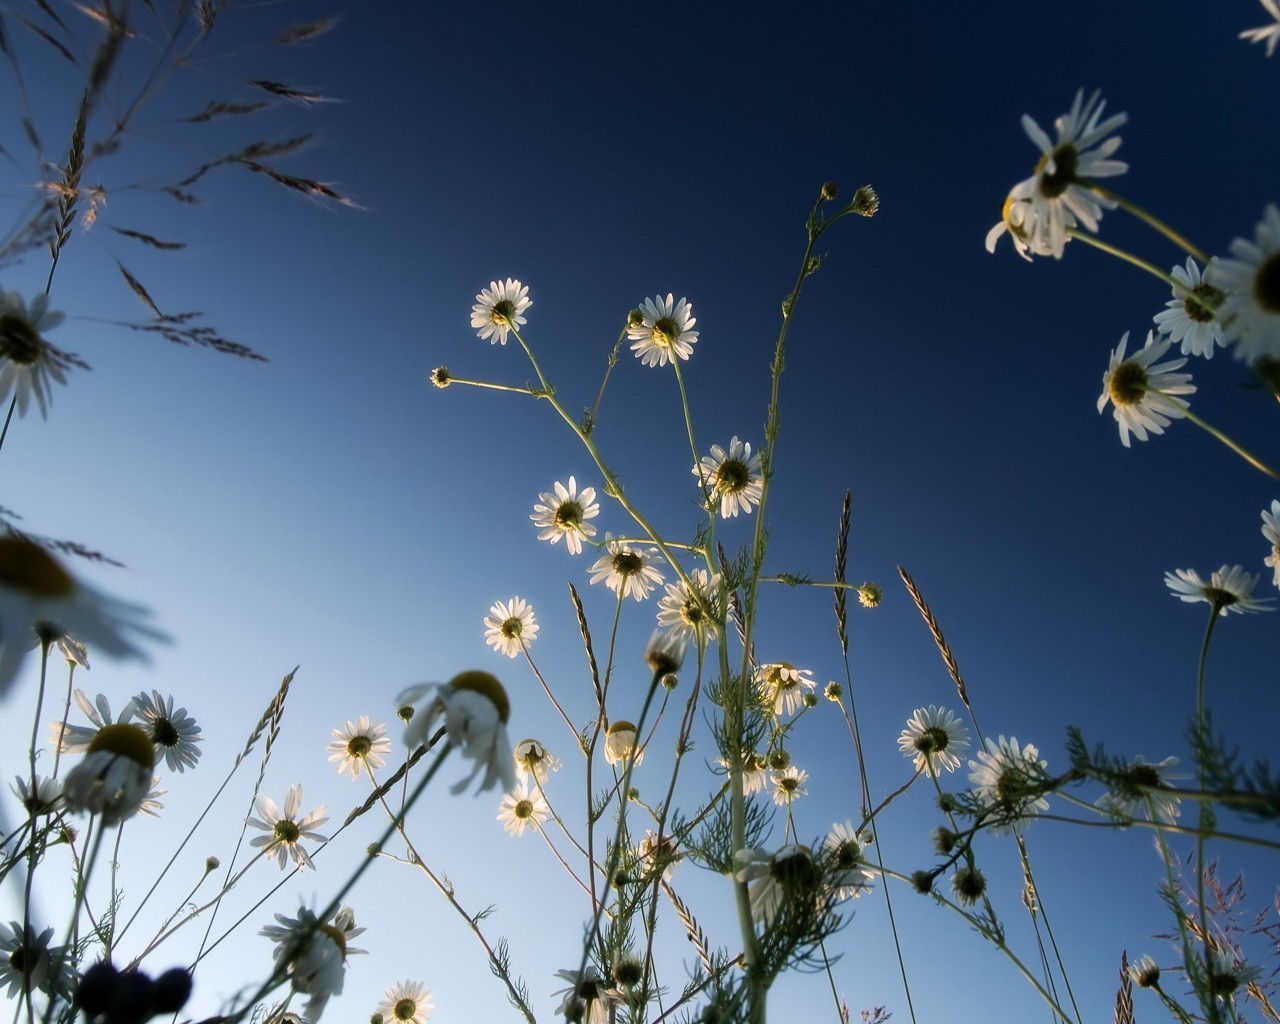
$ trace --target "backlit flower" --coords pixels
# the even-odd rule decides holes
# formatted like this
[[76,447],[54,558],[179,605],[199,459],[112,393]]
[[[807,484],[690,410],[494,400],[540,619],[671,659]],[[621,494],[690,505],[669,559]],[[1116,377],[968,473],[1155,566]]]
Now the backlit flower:
[[497,817],[507,833],[517,836],[523,835],[526,828],[531,825],[537,830],[550,814],[550,810],[541,791],[535,787],[531,789],[525,779],[519,779],[511,792],[504,794]]
[[1180,814],[1180,801],[1177,796],[1161,791],[1168,788],[1168,780],[1187,777],[1168,773],[1167,769],[1179,763],[1177,757],[1169,757],[1155,764],[1146,762],[1139,754],[1126,769],[1123,778],[1110,781],[1108,790],[1094,803],[1100,810],[1124,823],[1138,818],[1173,824]]
[[719,617],[718,598],[721,579],[720,574],[709,575],[705,569],[694,569],[689,574],[689,583],[679,580],[665,586],[666,594],[659,600],[657,617],[658,625],[704,644],[715,636],[715,624]]
[[1199,266],[1192,257],[1187,257],[1185,270],[1180,266],[1172,268],[1172,276],[1179,284],[1173,288],[1173,298],[1166,303],[1166,309],[1155,315],[1154,321],[1160,334],[1168,336],[1170,343],[1181,343],[1181,354],[1212,358],[1216,346],[1226,346],[1216,311],[1226,297],[1220,290],[1202,279]]
[[679,858],[676,838],[669,834],[664,834],[660,841],[657,833],[650,829],[646,829],[646,834],[635,851],[646,873],[652,876],[661,867],[663,880],[670,880],[675,864]]
[[763,664],[757,669],[756,678],[757,686],[767,706],[771,707],[774,715],[793,714],[803,705],[804,694],[814,689],[817,683],[811,678],[812,672],[806,669],[797,669],[788,662]]
[[509,331],[525,325],[527,321],[523,314],[532,304],[528,296],[528,288],[515,279],[508,278],[503,282],[491,281],[489,288],[478,294],[471,315],[471,327],[477,330],[480,338],[489,340],[491,344],[506,344]]
[[1006,738],[1002,735],[998,740],[986,739],[986,749],[978,752],[978,761],[969,761],[969,780],[975,785],[975,794],[994,812],[989,816],[995,822],[992,830],[997,833],[1021,832],[1031,815],[1050,806],[1041,793],[1046,777],[1047,762],[1038,758],[1038,749],[1030,743],[1020,747],[1015,737]]
[[634,753],[634,766],[642,764],[644,754],[643,749],[636,750],[637,734],[634,724],[628,721],[619,720],[610,724],[606,733],[604,753],[607,762],[611,765],[615,765],[625,760]]
[[1149,988],[1157,985],[1161,973],[1158,965],[1151,956],[1144,955],[1128,965],[1128,973],[1133,982],[1144,988]]
[[372,722],[370,717],[361,715],[354,723],[349,720],[345,722],[345,728],[332,730],[333,741],[326,746],[330,762],[337,762],[337,770],[356,779],[367,766],[371,772],[385,766],[385,757],[391,752],[391,741],[383,724]]
[[1209,976],[1208,980],[1209,990],[1220,1002],[1231,1002],[1238,990],[1262,979],[1263,971],[1259,967],[1247,964],[1232,949],[1213,948],[1209,951],[1208,962]]
[[958,754],[970,747],[968,728],[949,710],[932,705],[915,711],[900,734],[898,744],[903,755],[913,759],[916,770],[922,772],[929,770],[927,766],[932,764],[932,772],[936,774],[939,768],[953,773],[961,764]]
[[1252,598],[1252,591],[1258,580],[1258,576],[1247,572],[1240,566],[1228,566],[1223,564],[1206,583],[1195,570],[1179,569],[1165,575],[1165,582],[1176,597],[1185,602],[1192,603],[1202,601],[1210,604],[1217,609],[1219,615],[1226,615],[1230,612],[1238,613],[1268,611],[1273,610],[1270,598]]
[[436,724],[441,718],[450,744],[475,763],[471,774],[450,788],[453,793],[460,793],[483,771],[483,776],[477,792],[486,791],[501,782],[503,793],[515,788],[516,779],[511,746],[506,727],[510,712],[510,704],[505,690],[497,679],[488,672],[469,670],[459,674],[446,684],[425,684],[409,688],[397,700],[402,705],[417,704],[405,732],[404,741],[410,751],[426,744],[436,730]]
[[1161,434],[1172,419],[1184,418],[1186,405],[1181,401],[1166,396],[1191,394],[1196,390],[1189,374],[1172,372],[1186,364],[1186,358],[1179,358],[1163,363],[1156,363],[1169,349],[1172,342],[1166,339],[1157,341],[1154,332],[1149,331],[1143,348],[1126,360],[1125,353],[1129,333],[1125,332],[1118,346],[1111,354],[1109,367],[1103,377],[1103,390],[1097,402],[1098,413],[1103,412],[1109,400],[1113,405],[1113,416],[1118,424],[1122,443],[1129,448],[1131,433],[1144,442],[1149,434]]
[[1266,42],[1266,56],[1271,58],[1280,40],[1280,4],[1275,0],[1259,0],[1263,7],[1274,20],[1272,24],[1256,28],[1245,30],[1239,33],[1239,38],[1248,40],[1252,42]]
[[610,1009],[621,1004],[623,995],[617,990],[606,986],[596,967],[589,965],[583,971],[563,969],[556,972],[558,977],[569,983],[567,988],[554,992],[553,996],[564,996],[556,1012],[568,1020],[582,1024],[606,1024],[611,1018]]
[[532,642],[539,630],[531,604],[516,595],[508,602],[498,602],[491,606],[489,615],[483,619],[486,627],[485,640],[496,652],[504,654],[510,658],[515,658]]
[[[83,726],[59,720],[50,723],[50,743],[59,754],[85,751],[101,728],[114,722],[109,702],[105,695],[99,694],[91,704],[84,691],[76,688],[72,700],[91,722],[92,726]],[[128,721],[129,706],[121,717],[121,722]]]
[[1264,559],[1264,564],[1274,569],[1273,583],[1280,588],[1280,500],[1273,500],[1269,512],[1265,509],[1261,514],[1263,524],[1261,532],[1271,548],[1270,552]]
[[718,445],[711,445],[709,456],[704,456],[692,470],[710,492],[713,501],[718,500],[720,517],[725,518],[736,517],[738,513],[749,514],[762,498],[763,479],[759,452],[753,454],[751,446],[734,436],[727,452]]
[[555,481],[552,492],[544,492],[539,495],[540,504],[535,504],[533,514],[529,517],[541,531],[537,538],[555,544],[563,537],[568,551],[575,556],[581,552],[583,538],[590,539],[596,535],[596,528],[587,521],[598,516],[600,505],[595,501],[596,493],[594,488],[586,487],[578,491],[575,477],[570,475],[568,486]]
[[653,588],[663,583],[663,575],[653,564],[657,554],[657,548],[643,548],[622,540],[614,540],[606,533],[606,550],[590,568],[591,576],[590,581],[593,585],[603,580],[608,588],[622,597],[630,595],[638,601],[646,599]]
[[268,857],[275,856],[282,870],[290,857],[299,868],[314,867],[312,860],[302,845],[303,839],[324,843],[327,837],[313,831],[329,819],[324,815],[325,805],[320,806],[303,817],[298,817],[302,799],[302,785],[296,784],[288,787],[282,812],[272,798],[260,794],[254,802],[260,818],[249,817],[246,821],[249,826],[268,833],[250,840],[250,846],[262,847]]
[[377,1008],[382,1015],[385,1024],[425,1024],[434,1005],[430,991],[421,983],[408,979],[386,990],[384,999]]
[[640,324],[627,327],[628,339],[632,341],[630,348],[644,365],[661,366],[674,359],[689,360],[699,332],[691,329],[697,320],[691,314],[691,306],[685,297],[676,302],[670,292],[664,300],[660,295],[646,300],[640,308]]
[[839,899],[855,898],[870,891],[872,880],[878,872],[868,866],[863,850],[874,842],[874,838],[869,831],[858,833],[850,821],[834,824],[831,831],[824,839],[823,852],[829,859],[829,884],[834,888]]
[[202,753],[197,744],[203,739],[195,719],[187,715],[185,707],[174,710],[172,697],[165,698],[154,689],[150,695],[144,692],[138,694],[124,711],[121,721],[127,721],[132,717],[138,717],[170,769],[181,773],[188,767],[194,767]]
[[291,985],[294,991],[308,996],[304,1019],[310,1024],[319,1020],[329,999],[343,991],[345,962],[347,956],[365,951],[350,947],[349,940],[366,929],[355,927],[353,911],[347,907],[340,908],[331,923],[318,921],[315,912],[303,907],[295,919],[279,913],[275,915],[278,925],[265,925],[259,933],[277,943],[273,959],[287,967]]
[[157,759],[155,747],[144,729],[132,724],[116,723],[105,725],[97,731],[87,748],[83,760],[67,773],[63,781],[63,799],[68,810],[74,812],[86,811],[100,815],[103,826],[116,824],[134,815],[148,796],[152,783],[152,770]]
[[57,810],[61,798],[62,786],[61,781],[55,778],[37,776],[34,790],[31,786],[29,780],[21,776],[15,776],[16,785],[11,787],[28,816],[32,818],[50,814]]
[[88,368],[79,358],[52,345],[42,337],[41,332],[58,326],[64,319],[63,313],[49,311],[47,295],[37,295],[28,306],[19,293],[0,290],[0,403],[6,404],[15,396],[18,413],[25,416],[33,398],[43,417],[47,414],[47,406],[51,399],[51,382],[66,383],[65,371],[73,367]]
[[762,848],[744,849],[734,853],[735,881],[746,883],[753,921],[758,926],[767,927],[788,904],[794,904],[795,909],[802,910],[808,905],[816,905],[821,893],[821,873],[808,847],[794,844],[784,847],[772,854]]
[[48,945],[55,928],[49,927],[37,934],[33,928],[18,921],[7,924],[0,923],[0,986],[7,986],[9,999],[39,991],[52,995],[68,996],[70,992],[70,957],[65,947]]
[[794,765],[790,765],[781,770],[773,772],[771,776],[771,781],[774,787],[773,798],[774,803],[781,806],[787,805],[799,797],[807,795],[808,791],[804,786],[809,777],[808,772],[798,768]]
[[560,760],[549,753],[539,741],[532,739],[526,739],[515,745],[513,753],[516,771],[519,778],[531,774],[539,785],[545,784],[549,773],[558,771],[561,765]]
[[1267,205],[1262,219],[1255,227],[1255,241],[1239,238],[1234,239],[1229,247],[1233,257],[1215,260],[1206,271],[1206,280],[1227,295],[1218,312],[1227,341],[1237,341],[1235,357],[1252,362],[1262,357],[1280,358],[1280,207],[1273,203]]

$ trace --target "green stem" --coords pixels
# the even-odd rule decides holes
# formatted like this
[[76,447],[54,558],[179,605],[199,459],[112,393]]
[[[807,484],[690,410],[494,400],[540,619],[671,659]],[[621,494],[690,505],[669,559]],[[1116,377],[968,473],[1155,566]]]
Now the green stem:
[[1159,233],[1202,263],[1207,263],[1210,257],[1199,247],[1193,244],[1148,211],[1108,188],[1095,182],[1083,179],[1079,182],[1099,195],[1112,201]]
[[1149,262],[1126,251],[1103,241],[1092,234],[1072,227],[1066,232],[1069,236],[1131,264],[1143,270],[1176,289],[1181,287],[1171,274],[1165,272]]

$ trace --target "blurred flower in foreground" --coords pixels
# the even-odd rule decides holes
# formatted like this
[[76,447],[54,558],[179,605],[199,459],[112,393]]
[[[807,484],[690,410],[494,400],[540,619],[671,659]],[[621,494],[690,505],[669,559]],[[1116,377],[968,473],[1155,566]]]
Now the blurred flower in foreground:
[[454,794],[461,793],[480,772],[484,772],[478,792],[486,791],[501,782],[503,793],[515,788],[516,779],[511,745],[506,728],[510,712],[509,698],[500,682],[491,674],[477,670],[468,670],[457,675],[448,684],[419,684],[404,691],[396,701],[402,706],[423,704],[416,707],[404,734],[404,742],[411,752],[426,744],[435,731],[437,721],[442,718],[448,741],[476,765],[471,774],[450,788]]
[[261,818],[250,817],[245,820],[249,826],[269,833],[251,840],[250,846],[263,847],[267,856],[275,856],[281,869],[285,869],[287,859],[291,857],[299,868],[314,867],[312,860],[301,844],[303,838],[318,842],[327,842],[326,837],[313,830],[328,821],[323,804],[299,820],[298,814],[302,798],[302,784],[288,786],[282,813],[273,799],[264,795],[257,796],[254,806]]
[[386,990],[384,1001],[380,1003],[378,1009],[383,1017],[384,1024],[425,1024],[434,1005],[430,991],[421,983],[408,979]]
[[1097,402],[1098,412],[1102,414],[1109,400],[1113,405],[1113,416],[1118,424],[1122,443],[1129,448],[1131,433],[1143,441],[1147,440],[1148,432],[1161,435],[1171,420],[1185,417],[1185,404],[1167,396],[1190,394],[1196,390],[1189,374],[1171,372],[1185,365],[1186,359],[1181,357],[1162,364],[1151,365],[1167,352],[1171,344],[1169,340],[1156,340],[1154,333],[1149,331],[1143,348],[1126,360],[1125,354],[1129,332],[1125,332],[1118,346],[1111,354],[1109,367],[1103,377],[1103,390]]
[[598,515],[600,506],[595,500],[595,488],[587,487],[578,492],[575,476],[570,476],[567,487],[559,482],[554,482],[554,493],[544,492],[539,495],[540,504],[535,504],[533,514],[529,517],[541,531],[537,538],[555,544],[563,537],[568,551],[575,556],[581,552],[583,538],[590,539],[596,535],[596,528],[586,521]]
[[[658,629],[653,632],[646,647],[646,662],[658,679],[673,678],[683,664],[688,644],[688,635],[680,631]],[[669,684],[669,689],[675,686],[674,682]]]
[[116,657],[146,659],[129,638],[131,634],[162,641],[165,637],[138,622],[148,614],[144,608],[109,597],[75,580],[47,550],[20,536],[0,536],[0,696],[7,692],[29,650],[32,636],[56,638],[70,633],[94,650]]
[[870,891],[872,880],[878,872],[868,866],[862,851],[875,841],[869,830],[858,834],[850,821],[834,824],[830,833],[824,838],[823,850],[830,858],[830,881],[839,899],[855,898]]
[[1176,795],[1158,791],[1167,788],[1167,781],[1187,776],[1171,774],[1165,770],[1178,764],[1177,757],[1169,757],[1154,764],[1146,762],[1141,754],[1126,768],[1123,778],[1110,781],[1108,790],[1094,804],[1105,813],[1124,822],[1139,818],[1173,824],[1180,814],[1180,800]]
[[1273,203],[1267,205],[1262,220],[1255,226],[1255,242],[1236,237],[1230,244],[1230,250],[1235,259],[1216,259],[1206,271],[1206,280],[1227,295],[1218,312],[1228,341],[1238,341],[1235,357],[1252,362],[1263,357],[1280,358],[1280,207]]
[[509,331],[525,325],[527,321],[523,314],[532,304],[528,296],[528,288],[515,279],[508,278],[503,282],[491,281],[490,286],[477,295],[471,316],[471,327],[477,330],[480,338],[489,340],[491,344],[506,344]]
[[97,731],[87,748],[83,760],[67,773],[63,781],[63,799],[68,810],[74,812],[85,811],[100,814],[103,826],[116,824],[134,815],[148,798],[153,781],[152,770],[156,762],[156,750],[145,730],[133,724],[116,723],[105,725]]
[[1274,569],[1273,583],[1280,588],[1280,500],[1273,500],[1270,511],[1263,510],[1261,516],[1263,521],[1262,534],[1271,546],[1270,553],[1264,558],[1264,564]]
[[1195,570],[1179,569],[1172,573],[1166,572],[1164,581],[1176,597],[1185,602],[1192,603],[1203,601],[1210,604],[1217,609],[1219,614],[1271,611],[1270,598],[1255,599],[1251,595],[1259,576],[1246,572],[1240,565],[1230,566],[1224,565],[1212,574],[1208,582],[1204,581]]
[[519,837],[530,824],[537,829],[549,815],[550,810],[544,797],[540,790],[536,788],[530,789],[526,780],[520,779],[512,791],[504,795],[497,818],[503,825],[505,832]]
[[29,307],[18,293],[0,291],[0,403],[14,398],[19,415],[25,415],[33,397],[42,415],[46,417],[50,394],[50,382],[65,383],[64,371],[74,366],[87,369],[87,365],[73,355],[61,351],[44,339],[39,332],[57,327],[64,319],[63,313],[49,311],[47,297],[42,294],[35,297]]
[[337,772],[347,774],[353,779],[358,778],[361,771],[366,765],[372,771],[385,766],[385,756],[391,752],[391,740],[386,734],[386,727],[380,723],[373,723],[368,716],[361,715],[354,723],[348,720],[343,730],[332,729],[333,741],[326,746],[330,762],[337,762]]
[[508,602],[498,602],[491,606],[489,615],[484,618],[486,629],[485,640],[496,652],[504,654],[510,658],[515,658],[532,642],[539,630],[531,605],[519,596],[515,596]]
[[645,301],[639,310],[638,324],[629,323],[627,329],[628,339],[632,341],[630,348],[644,365],[661,366],[674,359],[689,360],[699,332],[691,329],[697,320],[691,315],[691,305],[684,296],[677,304],[670,292],[664,300],[660,295]]
[[640,548],[622,540],[615,540],[606,533],[606,551],[590,568],[591,576],[590,581],[593,585],[603,580],[608,588],[623,597],[630,595],[638,601],[645,600],[653,588],[663,583],[662,573],[653,565],[657,552],[656,548]]
[[593,966],[589,965],[582,971],[563,969],[556,972],[558,977],[570,984],[567,988],[554,992],[553,996],[564,995],[557,1012],[569,1021],[581,1024],[607,1024],[611,1019],[611,1008],[623,1002],[621,992],[605,986],[604,980]]
[[1208,957],[1209,976],[1208,980],[1210,993],[1223,1002],[1231,1002],[1238,990],[1262,979],[1263,971],[1259,967],[1245,963],[1232,949],[1211,948]]
[[701,479],[711,493],[712,501],[718,499],[720,518],[736,517],[738,513],[749,514],[761,501],[763,484],[760,456],[758,452],[753,455],[751,445],[734,436],[727,451],[718,445],[711,445],[709,456],[703,456],[698,465],[694,466],[692,472]]
[[1173,298],[1166,303],[1166,309],[1153,317],[1159,333],[1167,336],[1172,343],[1181,343],[1181,354],[1212,358],[1216,346],[1226,346],[1216,314],[1225,297],[1221,291],[1203,280],[1198,264],[1189,256],[1184,267],[1172,267],[1171,276],[1181,285],[1173,288]]
[[794,714],[802,706],[805,693],[814,689],[816,685],[810,670],[797,669],[788,662],[762,664],[757,670],[757,686],[766,706],[770,707],[775,716]]
[[136,716],[141,720],[171,770],[181,773],[188,767],[194,767],[200,758],[201,752],[197,744],[203,739],[195,719],[187,715],[185,707],[174,710],[172,697],[164,698],[159,691],[153,691],[149,696],[145,691],[135,696],[122,715],[122,722]]
[[718,616],[718,595],[721,578],[720,574],[709,575],[705,569],[694,569],[689,574],[689,583],[679,580],[665,586],[666,594],[660,600],[658,606],[657,621],[660,626],[670,629],[673,634],[679,634],[704,644],[715,636],[714,621]]
[[516,745],[513,754],[517,774],[522,777],[530,773],[539,784],[545,784],[549,773],[558,771],[561,765],[560,760],[549,753],[539,741],[532,739],[525,739]]
[[1259,0],[1269,15],[1274,19],[1275,23],[1257,28],[1245,30],[1239,33],[1239,38],[1255,42],[1266,42],[1266,56],[1271,58],[1280,40],[1280,4],[1275,0]]
[[68,995],[70,974],[70,958],[65,947],[48,945],[55,929],[51,926],[38,934],[28,925],[15,921],[7,925],[0,922],[0,986],[7,986],[9,999],[39,990],[49,995]]
[[820,893],[821,874],[808,847],[794,844],[785,846],[773,854],[761,848],[739,850],[734,855],[734,880],[747,883],[752,916],[754,923],[767,927],[788,901],[815,902]]
[[642,763],[644,755],[643,749],[636,750],[637,734],[635,725],[628,721],[619,720],[612,723],[607,729],[604,750],[606,761],[611,765],[615,765],[625,760],[634,753],[634,765],[638,766]]
[[332,923],[318,921],[314,912],[304,907],[299,909],[297,919],[278,913],[274,916],[280,924],[263,926],[260,934],[277,943],[273,959],[286,965],[293,990],[309,996],[304,1017],[311,1024],[319,1020],[330,997],[343,991],[345,958],[365,951],[349,946],[349,940],[366,930],[355,926],[353,912],[346,906],[337,912]]
[[1020,833],[1028,822],[1031,815],[1050,806],[1041,791],[1042,782],[1047,781],[1045,773],[1047,762],[1038,758],[1038,749],[1030,743],[1020,747],[1015,737],[1000,736],[998,740],[986,739],[986,749],[978,752],[978,761],[969,761],[970,772],[969,779],[975,786],[975,794],[993,813],[988,819],[995,818],[992,831],[998,834]]
[[929,763],[953,773],[961,764],[958,753],[968,749],[970,745],[968,728],[948,709],[931,705],[914,711],[897,741],[903,755],[913,759],[916,770],[923,773]]

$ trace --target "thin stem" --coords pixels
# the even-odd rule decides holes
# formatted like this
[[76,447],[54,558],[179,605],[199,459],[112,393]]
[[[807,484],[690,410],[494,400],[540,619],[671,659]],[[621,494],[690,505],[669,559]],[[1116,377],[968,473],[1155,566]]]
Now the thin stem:
[[1163,271],[1154,265],[1128,252],[1103,241],[1091,233],[1074,228],[1066,230],[1069,236],[1131,264],[1149,273],[1174,288],[1182,287],[1170,274]]
[[1081,183],[1101,196],[1112,201],[1159,233],[1202,263],[1207,263],[1210,257],[1199,247],[1192,243],[1142,207],[1095,181],[1081,180]]

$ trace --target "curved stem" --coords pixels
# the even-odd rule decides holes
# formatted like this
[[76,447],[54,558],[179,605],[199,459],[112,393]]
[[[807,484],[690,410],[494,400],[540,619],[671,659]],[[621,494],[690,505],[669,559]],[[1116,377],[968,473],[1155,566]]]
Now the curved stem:
[[1081,183],[1099,195],[1112,201],[1159,233],[1202,263],[1208,263],[1209,257],[1200,247],[1196,246],[1145,209],[1106,187],[1094,181],[1081,179]]

